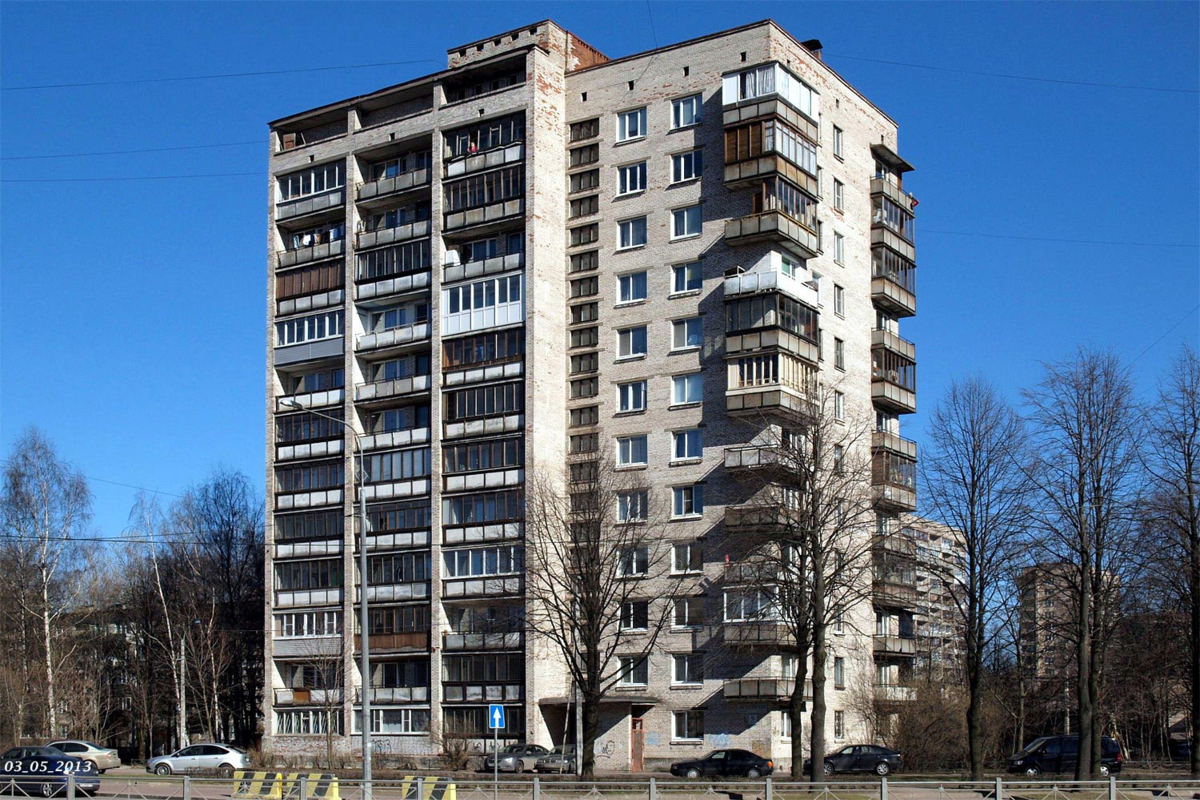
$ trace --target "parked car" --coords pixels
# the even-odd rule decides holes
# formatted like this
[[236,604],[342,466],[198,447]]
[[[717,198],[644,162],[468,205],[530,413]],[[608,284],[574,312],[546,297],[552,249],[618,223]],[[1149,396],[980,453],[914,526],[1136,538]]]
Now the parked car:
[[[550,753],[548,749],[542,746],[534,744],[519,743],[505,747],[499,754],[499,771],[512,772],[522,772],[534,770],[539,758]],[[484,764],[486,770],[494,770],[497,754],[493,753],[486,757]]]
[[695,779],[703,777],[743,777],[756,778],[773,774],[773,761],[761,757],[752,752],[740,749],[723,749],[714,751],[699,759],[677,762],[670,766],[671,775]]
[[575,744],[557,745],[550,753],[539,758],[535,765],[536,772],[562,773],[574,774],[577,768]]
[[96,769],[90,762],[65,753],[52,747],[27,746],[10,748],[0,758],[0,786],[14,794],[31,795],[36,792],[43,797],[49,797],[66,791],[69,776],[74,776],[76,793],[93,794],[99,790],[100,782]]
[[202,743],[183,748],[171,754],[150,759],[146,764],[146,771],[161,775],[170,775],[176,773],[189,773],[207,771],[214,771],[224,777],[232,776],[234,770],[246,770],[251,766],[249,757],[245,750],[230,745],[213,743]]
[[[824,774],[831,774],[841,772],[870,772],[880,776],[886,776],[901,769],[903,764],[902,754],[897,751],[875,745],[847,745],[824,757]],[[811,773],[812,769],[811,759],[806,759],[802,768],[805,773]]]
[[1170,756],[1173,761],[1190,761],[1192,749],[1190,741],[1180,739],[1178,740],[1171,740],[1169,746]]
[[47,743],[46,747],[53,747],[65,753],[90,762],[100,775],[109,769],[114,769],[121,766],[121,760],[116,750],[102,747],[94,743],[83,740],[60,740]]
[[[1042,737],[1033,741],[1022,750],[1008,759],[1008,772],[1027,775],[1031,777],[1046,773],[1074,773],[1077,761],[1078,735]],[[1125,758],[1118,742],[1109,737],[1102,737],[1100,775],[1106,776],[1120,772]]]

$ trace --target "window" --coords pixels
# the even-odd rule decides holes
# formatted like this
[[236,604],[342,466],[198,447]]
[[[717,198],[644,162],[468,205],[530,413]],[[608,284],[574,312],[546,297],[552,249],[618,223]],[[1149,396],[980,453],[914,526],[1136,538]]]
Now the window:
[[443,397],[443,418],[448,422],[518,413],[524,411],[525,387],[523,383],[495,384],[448,392]]
[[618,167],[618,195],[625,195],[645,191],[647,178],[647,169],[646,162]]
[[620,625],[621,630],[648,630],[649,605],[648,601],[628,601],[621,604]]
[[593,302],[571,306],[570,311],[571,318],[569,323],[573,325],[596,321],[598,318],[598,303]]
[[840,635],[845,633],[844,615],[844,611],[838,611],[834,619],[833,630],[834,633]]
[[845,369],[845,341],[835,337],[834,342],[834,363],[836,368],[843,370]]
[[570,333],[570,347],[573,348],[598,346],[599,338],[599,329],[596,327],[591,327],[572,330]]
[[790,740],[792,736],[792,726],[790,712],[786,709],[780,712],[782,722],[781,725],[781,737],[785,740]]
[[319,636],[337,636],[341,631],[339,612],[331,611],[322,612],[304,612],[275,615],[275,637],[280,638],[303,638]]
[[677,685],[690,684],[702,684],[704,679],[704,655],[699,653],[679,654],[673,655],[673,666],[672,683]]
[[343,311],[338,310],[305,317],[294,318],[276,323],[276,346],[281,347],[341,336],[343,332]]
[[794,260],[785,254],[780,254],[781,272],[786,276],[795,278],[804,273],[805,267],[803,263]]
[[779,120],[756,121],[725,131],[725,149],[726,163],[748,160],[773,152],[778,154],[795,164],[811,176],[818,177],[817,154],[816,144],[795,128]]
[[739,73],[723,76],[723,102],[727,104],[739,100],[748,100],[767,95],[776,94],[814,121],[819,118],[819,95],[806,84],[778,63],[768,63]]
[[643,491],[626,492],[617,494],[618,506],[618,521],[625,522],[646,521],[648,505],[648,491]]
[[620,661],[621,671],[619,681],[620,685],[635,686],[643,686],[647,684],[649,672],[648,658],[644,656],[621,656]]
[[703,598],[699,597],[684,597],[673,600],[673,608],[672,623],[674,627],[692,627],[702,625],[704,621],[703,606]]
[[697,710],[673,711],[673,722],[672,739],[678,741],[702,741],[704,736],[704,712]]
[[702,431],[697,428],[673,432],[673,445],[672,460],[677,461],[698,459],[702,458],[703,453],[702,438]]
[[388,482],[427,477],[430,473],[430,453],[429,448],[414,449],[389,453],[368,455],[365,461],[366,483]]
[[836,158],[843,159],[843,130],[835,125],[833,128],[833,152]]
[[619,437],[617,441],[617,456],[618,466],[631,466],[647,464],[647,435],[638,435],[637,436]]
[[748,588],[726,591],[724,595],[724,621],[729,622],[741,622],[765,619],[771,619],[775,617],[773,598],[766,590]]
[[371,557],[368,566],[369,583],[373,586],[398,584],[429,581],[431,572],[430,553],[402,553]]
[[570,264],[569,271],[573,274],[581,272],[587,272],[597,270],[599,265],[598,251],[589,251],[587,252],[572,254],[570,257]]
[[672,266],[672,293],[681,293],[702,290],[702,272],[700,263],[691,263]]
[[703,402],[703,381],[702,372],[684,375],[674,376],[673,380],[672,405],[678,405]]
[[839,316],[844,317],[845,315],[845,292],[844,287],[834,284],[834,313]]
[[647,381],[642,380],[628,383],[618,384],[618,409],[620,413],[642,412],[646,410]]
[[647,112],[645,107],[617,114],[617,141],[622,142],[642,138],[646,135]]
[[519,437],[491,440],[446,446],[443,450],[443,471],[449,474],[520,467],[524,465],[524,439]]
[[648,547],[639,547],[627,548],[621,551],[619,558],[618,571],[618,577],[637,577],[647,575],[649,564],[649,558]]
[[479,152],[493,149],[524,140],[525,136],[525,123],[523,114],[517,114],[506,118],[493,119],[451,132],[446,135],[447,159],[451,159],[470,155]]
[[768,293],[762,295],[740,298],[726,303],[726,333],[731,334],[762,328],[781,327],[810,342],[816,342],[818,315],[817,311],[804,304],[778,293]]
[[698,94],[672,101],[672,129],[677,129],[697,124],[701,121],[702,96]]
[[597,194],[591,196],[570,200],[569,217],[572,219],[595,214],[599,212],[599,198]]
[[645,325],[618,330],[618,358],[628,358],[647,355],[647,329]]
[[672,183],[677,183],[701,178],[703,168],[702,159],[702,151],[694,150],[690,152],[672,155],[672,174],[671,179]]
[[444,212],[455,212],[494,204],[524,195],[524,165],[517,165],[474,176],[446,185],[444,191],[445,203]]
[[672,551],[672,573],[677,574],[693,573],[701,571],[703,565],[702,548],[699,542],[690,542],[674,545]]
[[341,537],[343,533],[343,518],[337,510],[329,510],[287,515],[275,516],[274,538],[276,542],[288,540],[305,540]]
[[275,567],[275,590],[280,591],[295,591],[329,589],[342,587],[343,573],[340,562],[331,560],[316,560],[314,561],[289,561],[277,563]]
[[845,738],[845,712],[840,710],[834,712],[834,737],[839,740]]
[[834,196],[833,200],[835,209],[839,211],[844,211],[844,185],[840,180],[834,179]]
[[834,391],[834,416],[835,420],[841,421],[845,419],[845,406],[844,408],[845,397],[844,393],[839,391]]
[[486,333],[444,341],[443,366],[446,370],[503,363],[519,360],[525,353],[525,340],[523,328],[515,328],[491,333]]
[[314,462],[292,466],[281,466],[276,469],[276,492],[287,493],[318,491],[342,486],[344,477],[341,462],[330,461],[328,462]]
[[524,570],[524,552],[522,546],[509,545],[453,551],[444,553],[445,576],[449,578],[462,578],[516,573]]
[[703,342],[703,333],[702,318],[700,316],[672,321],[672,350],[677,350],[700,347]]
[[446,525],[472,525],[519,520],[523,517],[523,502],[520,492],[512,490],[469,495],[456,496],[443,499],[443,520]]
[[699,235],[702,231],[702,209],[701,205],[697,205],[681,209],[677,209],[672,212],[672,239],[677,239]]
[[587,406],[585,407],[571,409],[569,413],[569,426],[573,428],[588,426],[597,424],[599,420],[598,406]]
[[573,193],[599,188],[600,184],[600,173],[598,169],[594,169],[587,171],[573,174],[570,176],[569,191]]
[[358,280],[377,280],[397,275],[429,269],[430,263],[430,246],[427,238],[418,241],[401,244],[357,254]]
[[618,276],[618,303],[629,303],[647,300],[647,271],[639,271]]
[[589,244],[598,240],[599,236],[599,227],[597,223],[581,226],[582,227],[571,228],[569,232],[570,240],[570,246],[574,247]]
[[698,516],[703,513],[703,485],[693,485],[692,486],[678,487],[673,488],[673,504],[672,517],[685,517]]
[[844,263],[844,236],[839,233],[834,233],[834,262],[840,264]]
[[590,144],[569,150],[569,164],[571,168],[594,163],[599,160],[599,144]]
[[836,474],[843,474],[845,465],[845,449],[843,445],[839,444],[835,444],[833,448],[833,472]]
[[304,171],[280,177],[278,181],[278,202],[282,203],[306,196],[334,190],[343,186],[345,181],[344,162],[338,161],[333,163],[308,168]]
[[835,657],[834,662],[833,675],[835,688],[841,689],[845,689],[845,659],[842,657]]
[[570,141],[574,142],[593,138],[599,135],[599,117],[570,124]]
[[646,216],[632,219],[620,221],[618,225],[619,234],[618,249],[625,249],[642,246],[647,243],[647,227]]
[[340,713],[332,715],[332,730],[330,726],[330,716],[327,711],[313,710],[288,710],[275,712],[276,732],[280,734],[323,734],[331,731],[336,734],[341,734],[342,718]]

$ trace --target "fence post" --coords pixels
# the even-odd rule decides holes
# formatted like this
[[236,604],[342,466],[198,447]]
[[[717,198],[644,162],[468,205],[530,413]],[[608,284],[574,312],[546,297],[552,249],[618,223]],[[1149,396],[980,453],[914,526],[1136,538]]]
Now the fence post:
[[188,775],[183,776],[182,796],[182,800],[191,800],[191,794],[192,790],[191,785],[191,780]]
[[1003,800],[1003,796],[1002,777],[996,777],[995,782],[995,800]]
[[69,774],[67,777],[66,794],[67,800],[75,800],[76,796],[75,778],[73,774]]
[[653,777],[649,777],[649,800],[657,800],[657,792],[656,779]]
[[533,779],[533,800],[540,800],[541,796],[540,783],[540,777],[535,775]]
[[773,800],[773,781],[772,777],[768,776],[765,779],[765,788],[764,800]]
[[307,774],[302,774],[298,780],[298,794],[299,800],[308,800],[309,795],[308,791],[308,778]]
[[1115,775],[1110,774],[1109,779],[1108,796],[1109,800],[1117,800],[1117,795],[1116,779]]
[[881,776],[880,791],[880,800],[888,800],[888,780],[886,776]]
[[418,776],[416,779],[416,798],[425,798],[424,783],[424,777]]

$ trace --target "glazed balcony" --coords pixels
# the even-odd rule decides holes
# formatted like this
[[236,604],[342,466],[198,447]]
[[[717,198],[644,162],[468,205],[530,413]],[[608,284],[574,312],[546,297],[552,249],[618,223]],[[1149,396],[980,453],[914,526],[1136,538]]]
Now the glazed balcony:
[[786,515],[782,506],[776,503],[733,505],[726,507],[724,521],[726,533],[730,535],[748,536],[777,533],[786,521]]
[[324,706],[333,704],[340,705],[343,691],[339,688],[328,689],[324,688],[288,688],[288,689],[274,689],[274,702],[275,706],[300,705],[319,705]]
[[448,578],[443,580],[442,599],[451,601],[461,599],[491,597],[505,597],[514,598],[522,595],[524,591],[524,578],[518,575],[508,576],[484,576],[468,578]]
[[[430,637],[429,631],[408,631],[393,633],[372,633],[369,638],[369,642],[372,654],[424,651],[429,651]],[[356,652],[361,652],[361,634],[354,634],[354,645]]]
[[429,168],[421,168],[359,184],[356,193],[357,201],[362,204],[373,204],[375,201],[394,198],[405,193],[419,189],[427,189],[431,184],[431,172]]
[[525,146],[524,141],[515,141],[502,146],[461,156],[451,157],[444,160],[445,179],[455,178],[476,172],[503,166],[520,163],[524,160]]
[[872,600],[875,605],[881,607],[915,611],[919,603],[919,597],[915,583],[910,583],[895,573],[887,573],[872,580]]
[[423,426],[366,434],[361,437],[361,447],[364,452],[423,444],[429,443],[430,431],[429,426]]
[[[814,409],[813,404],[807,393],[812,383],[807,377],[814,369],[790,354],[776,352],[762,355],[744,356],[727,360],[726,413],[735,416],[764,419],[780,422],[793,422],[811,415]],[[744,345],[746,336],[741,337]]]
[[916,638],[888,635],[874,635],[873,640],[873,652],[878,656],[903,657],[912,657],[916,655]]
[[320,194],[310,195],[286,202],[278,203],[275,210],[275,218],[277,222],[296,220],[318,219],[326,215],[339,215],[344,212],[345,200],[345,187],[338,187],[332,190]]
[[872,451],[885,450],[915,461],[917,457],[917,446],[916,442],[893,433],[877,430],[872,432]]
[[[790,699],[795,687],[795,680],[783,678],[740,678],[723,680],[723,695],[726,700],[733,701],[768,702],[782,702]],[[804,700],[812,700],[812,686],[810,680],[804,683]]]
[[504,254],[462,262],[456,253],[448,253],[444,265],[442,284],[516,270],[524,267],[525,260],[523,251]]
[[443,682],[443,703],[484,703],[519,702],[524,698],[524,683],[447,683]]
[[[429,686],[401,686],[393,687],[371,686],[371,704],[424,703],[429,702]],[[359,705],[362,701],[362,692],[361,687],[354,687],[354,702]]]
[[876,245],[873,249],[873,272],[871,288],[872,300],[876,306],[898,317],[908,317],[916,314],[916,268],[913,263],[882,245]]
[[360,231],[357,236],[356,248],[360,250],[388,244],[426,237],[430,235],[431,221],[427,219],[400,224],[393,227],[384,227],[371,230]]
[[915,249],[915,224],[912,209],[915,205],[915,198],[899,189],[894,183],[882,178],[876,178],[871,181],[872,222],[871,229],[871,246],[885,245],[911,262],[916,262]]
[[911,413],[916,411],[916,378],[915,345],[888,331],[875,330],[872,335],[872,398],[875,405],[897,413]]
[[733,246],[766,242],[776,244],[783,247],[802,259],[817,258],[821,251],[815,220],[811,228],[781,211],[772,209],[732,219],[726,222],[724,236],[726,243]]
[[377,279],[361,279],[356,282],[355,300],[362,301],[417,292],[425,292],[429,290],[430,280],[430,270],[427,268]]
[[724,183],[732,189],[753,185],[765,178],[782,177],[795,184],[811,194],[817,195],[819,190],[817,178],[776,152],[767,152],[745,158],[736,158],[731,161],[731,155],[727,152],[724,173]]
[[524,635],[523,631],[459,632],[448,631],[444,634],[443,643],[443,651],[473,651],[477,650],[500,651],[512,651],[524,649]]
[[872,480],[875,504],[882,508],[895,511],[916,511],[916,460],[905,457],[890,451],[875,451],[872,456]]
[[776,648],[791,641],[791,633],[786,623],[775,621],[761,621],[759,622],[724,622],[723,627],[723,637],[725,645],[737,648]]

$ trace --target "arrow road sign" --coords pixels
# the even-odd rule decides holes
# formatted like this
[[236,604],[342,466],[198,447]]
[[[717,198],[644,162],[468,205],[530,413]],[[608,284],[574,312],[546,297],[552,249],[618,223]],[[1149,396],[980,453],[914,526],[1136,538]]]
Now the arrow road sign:
[[503,706],[498,704],[493,704],[489,706],[489,729],[503,729],[505,726],[505,711]]

